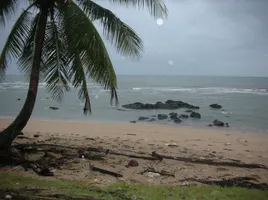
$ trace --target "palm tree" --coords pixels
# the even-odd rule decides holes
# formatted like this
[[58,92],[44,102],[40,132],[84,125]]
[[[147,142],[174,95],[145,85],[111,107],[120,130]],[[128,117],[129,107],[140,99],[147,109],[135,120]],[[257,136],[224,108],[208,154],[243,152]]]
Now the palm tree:
[[[5,149],[9,148],[12,142],[26,125],[32,113],[35,103],[38,90],[39,78],[43,78],[47,84],[47,89],[52,95],[54,99],[61,100],[65,92],[69,90],[71,85],[79,89],[78,96],[85,103],[84,108],[84,114],[91,113],[91,108],[89,94],[87,87],[87,79],[90,78],[97,83],[100,84],[111,91],[111,103],[113,99],[118,100],[116,91],[117,85],[116,75],[111,61],[103,41],[92,21],[97,21],[102,25],[104,35],[114,46],[118,52],[125,56],[139,58],[143,48],[142,41],[139,37],[129,26],[124,23],[111,11],[101,6],[93,0],[24,0],[28,6],[18,18],[11,31],[3,48],[0,59],[0,81],[3,81],[6,69],[10,58],[18,59],[18,65],[21,72],[29,76],[29,87],[26,99],[24,105],[15,120],[4,130],[0,134],[0,149]],[[139,8],[147,8],[153,17],[167,17],[167,10],[162,0],[110,0],[111,3],[116,3]],[[5,26],[10,16],[17,11],[17,5],[22,0],[1,0],[0,5],[0,26]]]

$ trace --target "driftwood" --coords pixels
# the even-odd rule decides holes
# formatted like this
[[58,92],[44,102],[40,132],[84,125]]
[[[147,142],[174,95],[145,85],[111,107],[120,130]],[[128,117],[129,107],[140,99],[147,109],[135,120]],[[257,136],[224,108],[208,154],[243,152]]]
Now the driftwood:
[[258,181],[254,178],[250,177],[237,177],[228,179],[216,180],[198,179],[191,178],[180,180],[181,181],[188,181],[197,182],[209,185],[217,185],[223,187],[240,187],[253,189],[268,190],[268,185],[264,183],[256,184],[258,183],[254,183],[251,181]]
[[51,171],[50,171],[48,167],[44,166],[40,168],[39,166],[31,163],[31,164],[28,165],[29,167],[30,168],[39,175],[42,176],[54,176],[54,173]]
[[151,167],[148,168],[142,172],[140,173],[142,174],[150,172],[157,173],[163,176],[168,176],[175,177],[175,174],[170,172],[168,172],[164,170],[160,170],[160,171],[155,169]]
[[114,155],[126,156],[127,157],[139,159],[150,160],[159,160],[159,159],[154,157],[148,156],[143,156],[131,154],[128,154],[116,152],[108,149],[109,150],[94,148],[89,147],[88,149],[87,147],[87,151],[103,152],[104,153]]
[[90,169],[94,171],[97,171],[102,173],[111,175],[117,177],[123,177],[123,175],[116,172],[111,171],[104,169],[96,167],[92,165],[90,165]]
[[[219,161],[211,159],[183,157],[164,155],[154,152],[153,151],[150,155],[152,156],[144,156],[132,154],[120,153],[112,150],[100,148],[96,148],[90,147],[85,150],[87,151],[104,153],[105,154],[111,154],[113,155],[124,156],[132,158],[148,160],[159,160],[168,159],[175,160],[183,162],[198,164],[202,164],[218,166],[226,166],[244,168],[252,168],[250,169],[257,168],[268,169],[267,166],[261,164],[249,163],[244,163],[238,160],[226,161]],[[16,148],[22,150],[20,151],[30,153],[40,151],[46,151],[44,150],[36,147],[43,147],[41,146],[60,148],[64,148],[68,149],[79,150],[79,148],[76,148],[59,145],[47,144],[40,144],[36,145],[16,145]],[[64,155],[63,150],[59,149],[55,149],[55,152],[58,152]],[[69,157],[74,157],[77,155],[69,155]],[[52,152],[52,149],[48,150]],[[67,153],[65,157],[68,157]],[[87,158],[90,159],[90,156]]]
[[198,164],[202,164],[218,166],[227,166],[243,168],[258,168],[267,169],[267,167],[265,165],[252,163],[234,162],[227,162],[217,161],[210,159],[193,158],[183,157],[170,156],[166,155],[159,154],[153,151],[151,155],[156,157],[158,158],[175,160],[185,162]]

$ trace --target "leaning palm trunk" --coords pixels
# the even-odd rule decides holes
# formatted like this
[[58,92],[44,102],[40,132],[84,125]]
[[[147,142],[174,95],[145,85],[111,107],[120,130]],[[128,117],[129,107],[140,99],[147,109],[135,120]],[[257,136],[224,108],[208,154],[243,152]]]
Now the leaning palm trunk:
[[13,141],[26,125],[32,113],[35,103],[38,90],[39,77],[40,73],[40,66],[43,46],[45,34],[45,26],[46,28],[48,9],[40,10],[40,14],[36,33],[34,58],[31,70],[29,87],[26,99],[24,105],[19,114],[16,118],[6,129],[1,132],[0,137],[0,149],[8,149]]

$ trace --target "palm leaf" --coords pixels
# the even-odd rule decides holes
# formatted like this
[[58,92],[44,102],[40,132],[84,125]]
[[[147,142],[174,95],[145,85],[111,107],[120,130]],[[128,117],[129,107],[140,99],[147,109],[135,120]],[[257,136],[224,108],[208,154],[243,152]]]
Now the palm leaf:
[[37,24],[39,17],[39,12],[33,19],[29,30],[24,43],[23,49],[18,61],[19,65],[19,70],[20,68],[21,73],[29,75],[33,61],[34,57],[34,50],[35,46],[34,46],[36,34],[37,28]]
[[151,15],[155,18],[166,18],[168,14],[168,11],[165,5],[164,0],[108,0],[113,3],[117,3],[121,5],[130,6],[141,8],[143,8],[147,7],[147,8]]
[[[64,32],[68,39],[69,49],[75,49],[79,53],[82,64],[86,71],[86,75],[94,81],[104,86],[105,89],[110,89],[113,95],[110,97],[116,98],[116,102],[118,102],[116,92],[117,85],[116,76],[110,59],[108,53],[102,40],[97,30],[94,25],[89,19],[86,15],[76,4],[71,1],[67,1],[66,3],[60,3],[59,6],[63,23]],[[68,51],[73,55],[69,58],[75,57],[72,51]]]
[[116,47],[117,51],[125,56],[131,56],[136,58],[140,58],[143,47],[142,41],[138,35],[136,34],[134,30],[124,23],[114,14],[109,10],[102,7],[94,2],[90,0],[78,0],[79,4],[91,20],[99,20],[103,28],[104,34],[111,43]]
[[63,41],[64,36],[63,36],[61,31],[58,27],[56,22],[54,18],[54,14],[51,14],[51,21],[47,23],[46,31],[46,35],[44,44],[45,44],[43,51],[44,57],[44,66],[43,70],[46,75],[45,79],[47,86],[47,90],[51,93],[53,98],[57,100],[61,101],[63,96],[66,91],[69,91],[69,82],[70,80],[67,67],[68,61],[66,47]]
[[80,88],[79,93],[78,91],[79,99],[85,102],[84,109],[84,114],[91,113],[91,105],[88,90],[87,85],[87,81],[86,76],[83,65],[81,61],[80,56],[78,53],[75,53],[75,57],[72,63],[70,74],[72,75],[72,79],[73,81],[72,83],[75,88]]
[[5,25],[7,20],[10,15],[15,13],[17,5],[19,1],[20,0],[1,0],[0,3],[0,25]]
[[33,6],[31,4],[27,9],[23,11],[14,25],[8,37],[0,57],[0,81],[3,81],[8,62],[12,57],[14,58],[18,58],[21,54],[22,53],[26,38],[30,30],[31,20],[32,19],[31,14],[28,10]]

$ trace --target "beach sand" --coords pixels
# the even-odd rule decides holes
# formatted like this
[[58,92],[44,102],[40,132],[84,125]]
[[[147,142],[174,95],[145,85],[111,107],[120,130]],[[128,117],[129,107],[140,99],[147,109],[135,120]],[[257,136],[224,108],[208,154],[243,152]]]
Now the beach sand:
[[[214,128],[200,129],[188,127],[150,124],[128,124],[93,122],[47,121],[35,120],[31,120],[23,131],[25,138],[15,140],[14,144],[51,144],[84,149],[90,147],[107,150],[120,153],[144,156],[149,156],[154,151],[161,155],[176,156],[193,159],[207,159],[220,162],[251,163],[260,164],[268,166],[268,134],[234,132],[226,128],[218,129]],[[143,159],[136,159],[140,165],[136,167],[125,167],[132,158],[108,153],[103,160],[88,160],[77,158],[72,164],[65,168],[55,171],[55,178],[76,179],[101,184],[107,184],[119,181],[119,179],[89,169],[89,164],[124,174],[120,181],[131,183],[142,183],[159,184],[180,185],[190,183],[197,183],[197,180],[219,180],[237,177],[250,177],[258,183],[268,183],[268,169],[236,167],[221,165],[203,164],[192,162],[185,162],[169,159],[164,159],[160,162]],[[151,168],[159,171],[163,170],[174,174],[176,177],[168,176],[154,176],[154,174],[142,173]],[[5,128],[12,120],[0,120],[0,129]],[[7,167],[5,170],[15,170]],[[40,137],[34,137],[37,133]],[[173,146],[168,146],[168,144],[173,144]]]

